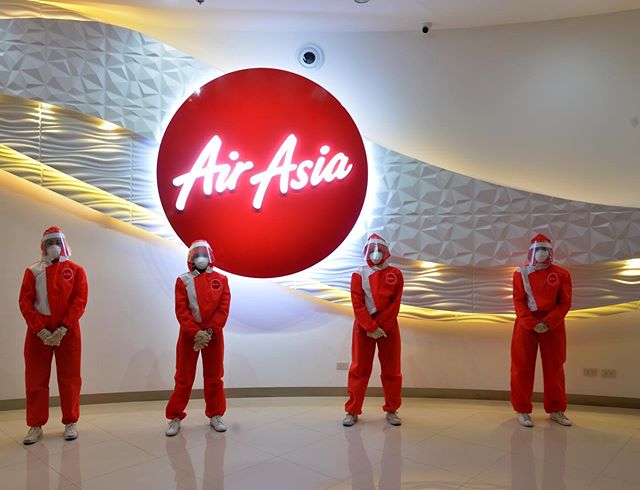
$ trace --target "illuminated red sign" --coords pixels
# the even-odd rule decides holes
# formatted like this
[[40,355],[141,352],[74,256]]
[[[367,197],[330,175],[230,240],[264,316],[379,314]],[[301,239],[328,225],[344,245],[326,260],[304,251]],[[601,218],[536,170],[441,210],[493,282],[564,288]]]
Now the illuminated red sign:
[[317,263],[331,253],[346,237],[357,220],[365,198],[367,182],[367,159],[362,138],[354,122],[343,106],[326,90],[311,80],[286,71],[260,68],[237,71],[220,77],[206,84],[183,103],[171,120],[163,137],[159,151],[157,175],[160,198],[166,215],[177,234],[187,244],[198,238],[206,239],[213,247],[218,267],[230,272],[249,277],[277,277],[301,271]]

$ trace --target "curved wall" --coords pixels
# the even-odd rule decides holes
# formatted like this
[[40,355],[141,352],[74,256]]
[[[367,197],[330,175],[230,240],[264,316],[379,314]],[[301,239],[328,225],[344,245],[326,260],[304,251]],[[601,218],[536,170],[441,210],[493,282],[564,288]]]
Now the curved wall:
[[[630,302],[619,315],[587,315],[569,320],[568,387],[572,393],[640,398],[634,372],[635,347],[640,343],[636,264],[621,261],[638,257],[638,210],[566,200],[501,187],[435,167],[372,144],[377,189],[369,209],[350,239],[327,261],[301,276],[272,282],[232,277],[232,312],[227,331],[227,387],[345,386],[345,373],[336,371],[335,362],[349,360],[351,313],[343,303],[346,274],[355,266],[363,232],[369,228],[383,231],[407,273],[418,275],[405,297],[406,305],[439,310],[439,315],[406,314],[402,319],[405,386],[420,387],[508,390],[510,318],[496,315],[490,323],[481,314],[462,321],[457,313],[509,313],[508,278],[533,229],[543,229],[549,221],[562,261],[574,264],[578,282],[576,299],[580,307]],[[1,267],[0,308],[5,314],[2,355],[0,400],[23,397],[21,347],[24,325],[17,308],[17,292],[24,267],[36,258],[41,230],[56,222],[70,237],[76,260],[86,267],[90,281],[90,302],[83,322],[85,394],[170,389],[177,328],[172,309],[174,279],[183,270],[185,247],[167,237],[147,213],[156,213],[151,157],[165,118],[204,74],[219,73],[145,35],[95,22],[38,18],[0,19],[0,48],[12,55],[0,58],[1,71],[12,76],[0,79],[0,202],[0,225],[13,236]],[[617,368],[617,380],[582,378],[582,367]],[[352,91],[358,80],[334,73],[325,85],[341,93],[348,81]],[[392,114],[412,132],[411,112],[394,107]],[[435,282],[450,278],[452,287],[428,287],[437,272],[442,274]],[[531,168],[525,160],[517,160],[521,173]],[[623,154],[636,146],[623,142]],[[351,97],[344,103],[359,112]],[[347,49],[360,46],[354,37]],[[319,81],[331,71],[316,73]],[[276,35],[273,50],[283,40]]]

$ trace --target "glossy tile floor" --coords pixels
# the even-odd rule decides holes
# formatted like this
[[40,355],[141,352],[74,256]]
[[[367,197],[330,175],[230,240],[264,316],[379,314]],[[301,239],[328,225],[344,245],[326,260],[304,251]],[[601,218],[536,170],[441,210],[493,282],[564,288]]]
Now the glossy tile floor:
[[164,434],[163,402],[153,402],[84,406],[79,427],[80,439],[64,443],[59,410],[54,408],[42,441],[27,448],[20,443],[25,433],[24,411],[0,412],[0,488],[9,490],[26,489],[108,489],[112,490],[177,489],[273,490],[464,489],[577,489],[628,490],[640,488],[640,411],[591,407],[571,407],[567,414],[574,420],[574,427],[565,428],[547,421],[540,406],[535,406],[533,430],[519,427],[507,402],[407,399],[400,412],[404,425],[399,428],[385,424],[378,397],[368,399],[360,422],[352,428],[341,427],[343,398],[279,398],[275,399],[231,399],[225,420],[230,430],[221,435],[208,428],[201,399],[192,401],[180,435],[168,439]]

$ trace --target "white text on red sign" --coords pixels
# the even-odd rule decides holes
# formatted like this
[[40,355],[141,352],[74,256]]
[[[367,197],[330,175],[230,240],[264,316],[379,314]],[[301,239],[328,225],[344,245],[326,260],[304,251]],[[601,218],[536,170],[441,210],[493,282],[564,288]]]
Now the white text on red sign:
[[[330,147],[325,145],[320,148],[320,154],[316,160],[304,160],[295,164],[293,160],[298,139],[291,133],[276,152],[266,170],[250,176],[249,181],[252,186],[257,186],[252,205],[257,210],[261,209],[265,195],[273,179],[279,179],[280,194],[286,195],[289,189],[300,190],[310,186],[315,187],[322,183],[346,179],[353,167],[348,157],[340,151],[327,160]],[[181,188],[175,204],[177,210],[184,210],[188,198],[197,180],[202,177],[203,192],[207,195],[211,195],[214,188],[218,194],[235,190],[240,176],[254,168],[254,161],[241,161],[239,152],[234,150],[229,153],[229,163],[218,162],[222,144],[221,137],[214,135],[200,154],[188,172],[173,179],[173,185]]]

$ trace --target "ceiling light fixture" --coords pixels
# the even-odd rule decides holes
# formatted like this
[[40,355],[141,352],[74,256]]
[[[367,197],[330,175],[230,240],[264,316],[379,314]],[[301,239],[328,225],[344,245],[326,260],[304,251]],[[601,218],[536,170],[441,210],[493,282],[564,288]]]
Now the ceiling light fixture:
[[366,3],[370,0],[353,0],[356,2],[354,3],[362,4]]

